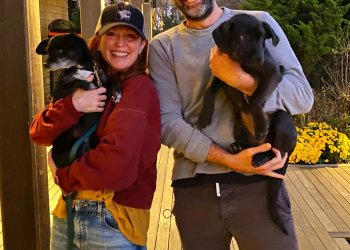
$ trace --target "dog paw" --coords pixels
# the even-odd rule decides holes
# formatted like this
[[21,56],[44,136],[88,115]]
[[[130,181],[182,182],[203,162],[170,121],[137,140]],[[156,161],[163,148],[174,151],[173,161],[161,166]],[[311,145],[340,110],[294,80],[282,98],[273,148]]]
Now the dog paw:
[[252,166],[254,167],[258,167],[263,165],[274,157],[274,156],[271,150],[267,152],[259,153],[254,155],[252,159]]
[[230,143],[229,152],[232,153],[238,153],[243,150],[243,149],[240,145],[235,142],[231,144]]

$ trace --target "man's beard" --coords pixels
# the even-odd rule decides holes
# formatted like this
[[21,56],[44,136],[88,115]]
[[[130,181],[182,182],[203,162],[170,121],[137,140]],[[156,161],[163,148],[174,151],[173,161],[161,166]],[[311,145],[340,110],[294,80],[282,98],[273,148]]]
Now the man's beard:
[[188,8],[187,6],[176,0],[172,0],[175,5],[181,12],[185,17],[187,20],[198,21],[204,20],[206,18],[212,13],[214,5],[214,0],[202,0],[202,5],[201,3],[198,7],[192,8]]

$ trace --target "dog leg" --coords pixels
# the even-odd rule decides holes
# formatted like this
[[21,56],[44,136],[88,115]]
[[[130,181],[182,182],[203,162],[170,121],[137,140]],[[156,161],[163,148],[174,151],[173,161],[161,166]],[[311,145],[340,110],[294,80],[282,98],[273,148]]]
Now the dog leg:
[[[284,233],[288,235],[288,232],[286,227],[285,222],[288,218],[285,218],[285,216],[284,211],[281,211],[281,204],[278,203],[279,194],[282,186],[283,180],[274,178],[271,178],[269,182],[268,199],[268,206],[270,215],[275,223],[277,224]],[[286,161],[282,168],[275,171],[276,172],[280,174],[285,175],[288,165],[288,157]]]
[[220,89],[222,84],[221,84],[220,80],[213,76],[212,76],[210,80],[211,83],[209,84],[210,86],[206,92],[203,98],[203,106],[198,118],[197,122],[194,125],[200,129],[203,129],[207,127],[207,126],[211,124],[212,118],[214,112],[215,104],[215,95],[219,89]]
[[[269,131],[266,141],[272,144],[272,146],[280,151],[282,157],[287,153],[290,155],[293,151],[296,145],[297,138],[297,134],[296,129],[291,116],[287,112],[282,110],[278,110],[272,114],[270,122]],[[268,151],[254,155],[252,163],[253,166],[260,166],[272,159],[274,155],[272,151]]]
[[200,129],[204,129],[205,128],[209,125],[211,124],[213,114],[214,110],[214,94],[211,89],[208,89],[206,93],[205,94],[203,101],[203,107],[201,112],[195,125]]
[[268,199],[268,206],[270,215],[272,219],[283,232],[284,233],[288,235],[288,232],[284,222],[286,222],[285,221],[282,214],[281,213],[278,202],[278,197],[282,184],[283,181],[279,179],[272,179],[269,184]]
[[297,139],[297,132],[292,118],[290,114],[283,110],[278,110],[274,112],[271,118],[270,125],[271,136],[269,136],[269,141],[272,145],[274,147],[280,151],[282,156],[287,152],[290,154],[292,153],[296,145]]
[[273,152],[270,149],[269,151],[255,154],[252,159],[252,166],[257,167],[259,167],[263,165],[267,162],[271,160],[275,156]]

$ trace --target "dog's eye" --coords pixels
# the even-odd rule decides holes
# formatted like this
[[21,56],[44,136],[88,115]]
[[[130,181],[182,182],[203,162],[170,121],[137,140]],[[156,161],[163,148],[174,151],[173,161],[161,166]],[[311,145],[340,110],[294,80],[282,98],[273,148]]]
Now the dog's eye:
[[59,56],[63,54],[63,50],[61,48],[60,50],[56,50],[55,54],[57,55],[55,56]]

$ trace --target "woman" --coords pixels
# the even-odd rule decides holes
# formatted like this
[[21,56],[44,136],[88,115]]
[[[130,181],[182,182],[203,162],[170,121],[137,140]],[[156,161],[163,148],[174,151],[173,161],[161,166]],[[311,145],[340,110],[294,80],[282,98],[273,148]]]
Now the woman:
[[[111,85],[121,83],[121,100],[116,103],[114,98],[107,98],[105,88],[88,91],[78,90],[71,95],[59,100],[45,108],[35,117],[30,129],[31,138],[37,143],[44,145],[50,145],[64,131],[76,123],[83,113],[96,112],[103,112],[96,132],[99,142],[96,148],[87,152],[80,158],[74,161],[72,165],[57,169],[50,154],[48,159],[52,173],[63,192],[67,194],[77,191],[77,195],[73,201],[74,235],[74,248],[83,249],[146,249],[146,239],[149,222],[150,209],[156,184],[156,161],[157,153],[160,147],[160,126],[159,101],[155,90],[150,79],[146,73],[147,41],[144,36],[143,29],[144,20],[141,12],[131,4],[125,3],[119,3],[105,8],[100,18],[95,34],[90,43],[90,49],[97,63],[107,74],[111,80]],[[51,245],[52,249],[67,249],[67,224],[65,204],[61,197],[53,213],[53,221]],[[113,89],[112,85],[106,88]]]

